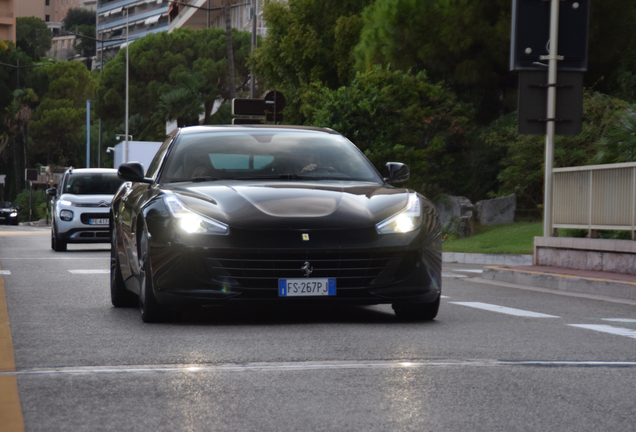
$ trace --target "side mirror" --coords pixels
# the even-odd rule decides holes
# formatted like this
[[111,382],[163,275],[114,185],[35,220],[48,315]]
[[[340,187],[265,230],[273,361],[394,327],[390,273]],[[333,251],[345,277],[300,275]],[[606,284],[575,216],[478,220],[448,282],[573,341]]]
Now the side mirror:
[[57,190],[54,186],[54,188],[50,188],[46,190],[46,195],[51,196],[56,196],[57,194]]
[[396,183],[403,182],[409,179],[410,175],[410,171],[409,167],[405,164],[397,162],[387,162],[386,166],[388,173],[388,177],[384,178],[384,181],[388,183]]
[[118,171],[118,177],[123,180],[128,181],[146,183],[151,183],[151,179],[146,179],[144,175],[145,171],[142,163],[136,162],[128,162],[130,163],[125,163],[119,166]]
[[20,206],[15,206],[15,208],[18,212],[20,210]]

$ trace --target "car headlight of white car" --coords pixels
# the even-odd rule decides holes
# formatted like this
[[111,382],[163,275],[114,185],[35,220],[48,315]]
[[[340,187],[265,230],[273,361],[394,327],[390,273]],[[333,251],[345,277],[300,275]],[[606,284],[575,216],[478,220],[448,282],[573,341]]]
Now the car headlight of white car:
[[215,220],[197,213],[188,208],[175,196],[165,196],[164,200],[170,212],[175,219],[179,228],[188,233],[192,234],[199,233],[218,234],[222,235],[228,233],[229,229],[227,225]]
[[376,227],[378,233],[382,234],[403,233],[407,233],[419,228],[422,224],[422,214],[420,201],[416,193],[410,193],[406,207],[403,210],[389,218],[377,224]]

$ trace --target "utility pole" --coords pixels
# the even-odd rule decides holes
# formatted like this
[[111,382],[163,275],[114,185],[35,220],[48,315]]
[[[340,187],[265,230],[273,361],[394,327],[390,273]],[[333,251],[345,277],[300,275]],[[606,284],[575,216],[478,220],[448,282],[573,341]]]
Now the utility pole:
[[[251,47],[251,52],[253,53],[256,46],[257,40],[257,33],[256,35],[257,27],[257,12],[258,0],[252,0],[252,24]],[[255,83],[254,68],[252,65],[250,73],[250,98],[255,98]]]
[[546,140],[545,151],[545,167],[544,214],[544,226],[543,233],[544,237],[551,237],[553,234],[553,216],[552,212],[553,196],[553,178],[552,174],[554,161],[554,150],[556,118],[557,63],[559,59],[558,52],[559,6],[560,8],[560,0],[551,0],[550,27],[550,49],[547,58],[548,62],[548,83],[547,106]]

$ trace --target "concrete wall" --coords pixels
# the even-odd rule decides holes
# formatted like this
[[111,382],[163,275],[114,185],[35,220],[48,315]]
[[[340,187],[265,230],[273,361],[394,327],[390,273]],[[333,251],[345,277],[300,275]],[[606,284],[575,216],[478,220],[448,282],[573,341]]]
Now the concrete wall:
[[553,237],[535,237],[533,261],[534,265],[551,266],[582,270],[601,271],[630,274],[636,274],[636,241],[622,240]]

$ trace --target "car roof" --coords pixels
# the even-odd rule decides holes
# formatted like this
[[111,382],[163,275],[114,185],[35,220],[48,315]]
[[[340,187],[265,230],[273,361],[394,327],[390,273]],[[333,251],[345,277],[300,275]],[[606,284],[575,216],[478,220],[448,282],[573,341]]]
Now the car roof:
[[202,126],[191,126],[180,128],[179,132],[182,134],[190,134],[203,133],[215,131],[226,131],[230,130],[238,132],[253,132],[256,130],[281,131],[318,132],[330,134],[341,135],[332,129],[308,126],[284,125],[204,125]]

